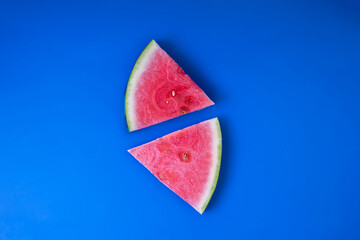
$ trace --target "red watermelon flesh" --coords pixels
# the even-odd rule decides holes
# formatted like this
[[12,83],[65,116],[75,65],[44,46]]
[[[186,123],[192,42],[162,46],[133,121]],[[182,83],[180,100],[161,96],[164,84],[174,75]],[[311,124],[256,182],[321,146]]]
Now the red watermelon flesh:
[[140,56],[135,65],[129,79],[126,95],[125,104],[125,108],[128,126],[130,131],[132,131],[165,121],[187,113],[202,109],[206,107],[214,104],[209,98],[191,79],[171,57],[153,40],[149,44]]
[[130,153],[164,184],[192,206],[200,213],[204,211],[215,189],[219,172],[221,159],[221,132],[219,123],[217,117],[172,133],[148,143],[129,150]]

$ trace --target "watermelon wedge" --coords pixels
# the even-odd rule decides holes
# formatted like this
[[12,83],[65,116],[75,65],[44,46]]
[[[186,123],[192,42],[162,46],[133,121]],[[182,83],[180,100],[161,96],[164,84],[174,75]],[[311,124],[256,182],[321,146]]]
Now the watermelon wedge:
[[219,122],[217,118],[214,118],[195,125],[182,129],[140,146],[127,150],[132,155],[152,173],[159,180],[188,203],[200,213],[202,214],[211,198],[217,183],[221,160],[222,140]]
[[136,62],[129,79],[126,92],[125,103],[125,110],[129,132],[136,130],[174,118],[187,113],[202,109],[214,104],[209,98],[191,79],[171,57],[153,40],[152,40],[144,50]]

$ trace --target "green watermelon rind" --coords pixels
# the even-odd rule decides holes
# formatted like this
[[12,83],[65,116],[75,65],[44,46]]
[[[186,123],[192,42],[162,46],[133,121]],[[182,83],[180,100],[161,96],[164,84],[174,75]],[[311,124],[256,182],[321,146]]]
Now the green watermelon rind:
[[131,111],[133,110],[130,106],[132,101],[134,102],[133,98],[134,98],[133,89],[136,85],[137,78],[134,76],[139,72],[141,72],[143,67],[145,67],[148,57],[151,56],[152,52],[156,46],[158,46],[156,42],[153,39],[142,52],[140,56],[138,58],[133,68],[128,81],[125,97],[125,112],[128,128],[130,132],[136,130],[135,123],[131,118],[133,114]]
[[222,148],[222,137],[220,125],[218,118],[216,118],[215,117],[214,122],[216,128],[218,144],[216,147],[217,149],[217,154],[215,175],[210,189],[208,193],[208,194],[199,210],[199,213],[202,214],[205,210],[210,200],[211,199],[217,185],[219,174],[221,164]]

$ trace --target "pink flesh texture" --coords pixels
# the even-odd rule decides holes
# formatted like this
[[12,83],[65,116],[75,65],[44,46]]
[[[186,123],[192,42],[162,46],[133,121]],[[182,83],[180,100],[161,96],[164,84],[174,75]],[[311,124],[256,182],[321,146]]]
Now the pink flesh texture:
[[135,96],[135,113],[137,121],[136,124],[136,129],[140,129],[187,113],[202,109],[214,104],[209,98],[191,79],[169,55],[164,50],[159,47],[157,47],[154,52],[145,71],[143,73],[138,81]]
[[164,184],[197,210],[200,211],[202,198],[208,193],[207,185],[213,164],[213,153],[214,141],[210,121],[205,121],[200,123],[172,133],[148,143],[129,150],[130,153]]

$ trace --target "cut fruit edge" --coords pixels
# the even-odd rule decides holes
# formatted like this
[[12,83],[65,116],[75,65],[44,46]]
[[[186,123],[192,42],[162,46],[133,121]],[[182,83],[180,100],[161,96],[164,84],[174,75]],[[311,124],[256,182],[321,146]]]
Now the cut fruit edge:
[[136,102],[131,100],[135,98],[136,86],[138,81],[140,77],[145,70],[151,57],[156,49],[160,48],[158,44],[153,40],[152,40],[143,51],[137,60],[133,68],[128,81],[125,97],[125,113],[129,130],[130,132],[139,129],[135,125],[137,121],[134,108],[135,110],[134,103]]
[[212,129],[214,138],[213,153],[213,163],[214,163],[212,167],[208,182],[209,186],[205,189],[209,189],[206,195],[205,193],[203,199],[200,203],[199,209],[195,209],[201,214],[202,214],[206,208],[211,199],[217,185],[219,174],[221,164],[222,148],[222,135],[219,121],[217,117],[209,120],[211,124]]

